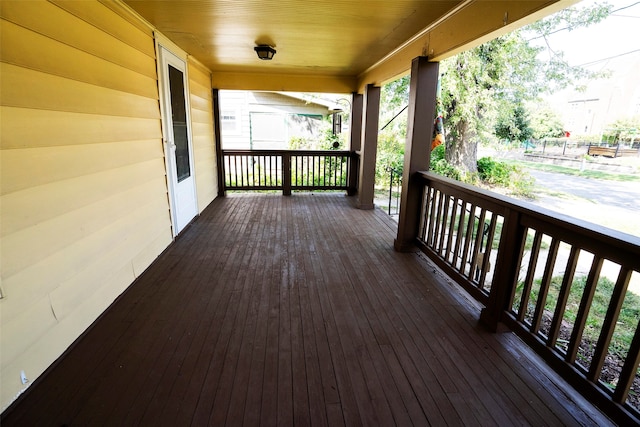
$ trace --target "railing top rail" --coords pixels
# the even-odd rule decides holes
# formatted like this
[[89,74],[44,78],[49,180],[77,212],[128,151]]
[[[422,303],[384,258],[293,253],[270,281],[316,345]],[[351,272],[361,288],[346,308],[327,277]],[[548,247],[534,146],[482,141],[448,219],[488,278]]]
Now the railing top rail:
[[298,155],[319,155],[342,156],[348,156],[352,154],[352,152],[347,150],[280,150],[259,149],[255,150],[222,150],[222,154],[235,155],[281,155],[285,154]]
[[593,245],[588,246],[596,246],[599,242],[633,255],[637,257],[635,269],[640,269],[640,237],[635,236],[563,214],[526,202],[466,184],[431,172],[421,171],[420,176],[424,179],[453,189],[457,192],[462,193],[470,199],[479,200],[506,210],[518,211],[528,217],[565,230],[569,235],[581,236],[581,240],[586,242],[592,241]]

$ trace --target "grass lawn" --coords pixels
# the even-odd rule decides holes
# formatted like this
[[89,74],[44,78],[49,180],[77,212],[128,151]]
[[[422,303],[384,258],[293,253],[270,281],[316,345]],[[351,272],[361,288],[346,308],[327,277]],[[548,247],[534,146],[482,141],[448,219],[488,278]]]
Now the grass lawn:
[[626,174],[621,174],[604,171],[594,170],[581,170],[564,166],[517,160],[504,159],[506,162],[519,165],[528,168],[548,172],[559,173],[587,178],[618,181],[621,182],[640,182],[640,175]]

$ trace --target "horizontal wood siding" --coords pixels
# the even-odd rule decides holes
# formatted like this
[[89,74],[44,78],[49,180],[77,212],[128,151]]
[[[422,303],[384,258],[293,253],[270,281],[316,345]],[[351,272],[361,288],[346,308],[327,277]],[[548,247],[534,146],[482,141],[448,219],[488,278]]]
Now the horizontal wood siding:
[[[0,344],[2,409],[41,374],[172,241],[163,152],[153,34],[151,29],[115,4],[106,5],[96,1],[70,2],[0,2],[1,72],[1,183],[0,187],[2,255],[0,314],[2,329]],[[198,168],[203,169],[213,156],[206,152],[206,143],[197,142]],[[24,386],[20,380],[21,370],[30,381]],[[202,172],[201,181],[215,175]],[[200,197],[213,193],[208,187]]]
[[191,115],[195,171],[198,202],[198,211],[201,212],[216,196],[218,192],[216,157],[215,150],[214,129],[212,105],[211,71],[189,58],[188,65]]

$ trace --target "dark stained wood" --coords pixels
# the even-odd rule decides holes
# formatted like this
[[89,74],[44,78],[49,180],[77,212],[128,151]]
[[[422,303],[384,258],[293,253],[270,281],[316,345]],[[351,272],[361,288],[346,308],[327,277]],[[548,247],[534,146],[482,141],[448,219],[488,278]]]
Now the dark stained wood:
[[365,425],[610,425],[609,421],[555,375],[530,349],[511,333],[492,334],[478,326],[480,306],[419,252],[401,253],[394,251],[395,224],[381,210],[356,210],[354,200],[339,194],[293,194],[290,198],[277,195],[231,195],[216,200],[105,313],[83,337],[2,416],[2,426],[29,425],[248,425],[352,426]]

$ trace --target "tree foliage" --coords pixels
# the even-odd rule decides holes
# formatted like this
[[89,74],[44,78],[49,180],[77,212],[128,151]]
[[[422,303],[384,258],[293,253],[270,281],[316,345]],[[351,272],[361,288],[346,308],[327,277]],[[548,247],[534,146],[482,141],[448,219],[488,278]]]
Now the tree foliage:
[[547,60],[542,59],[545,46],[531,41],[540,38],[545,41],[548,35],[560,29],[572,29],[592,24],[604,19],[611,12],[611,5],[596,5],[589,8],[578,9],[568,8],[548,18],[485,43],[441,62],[441,78],[446,136],[446,158],[451,164],[465,172],[477,173],[477,147],[479,143],[489,141],[496,135],[522,141],[532,136],[533,131],[527,123],[526,102],[538,98],[542,93],[566,87],[581,78],[594,75],[581,68],[570,66],[560,52],[555,51],[546,43]]
[[382,86],[381,91],[381,109],[382,113],[379,125],[382,130],[378,133],[378,140],[376,165],[376,182],[384,186],[388,184],[390,173],[388,167],[398,171],[402,170],[404,159],[404,150],[406,139],[407,113],[406,109],[408,104],[410,76],[405,76]]
[[507,114],[500,115],[497,120],[497,123],[495,127],[495,135],[499,138],[505,140],[523,142],[529,140],[533,135],[533,130],[531,124],[531,120],[528,112],[523,105],[516,105],[514,109]]
[[558,115],[548,106],[539,102],[527,107],[528,110],[532,111],[530,117],[530,125],[532,132],[532,136],[534,139],[555,138],[563,136],[564,132],[563,125]]

